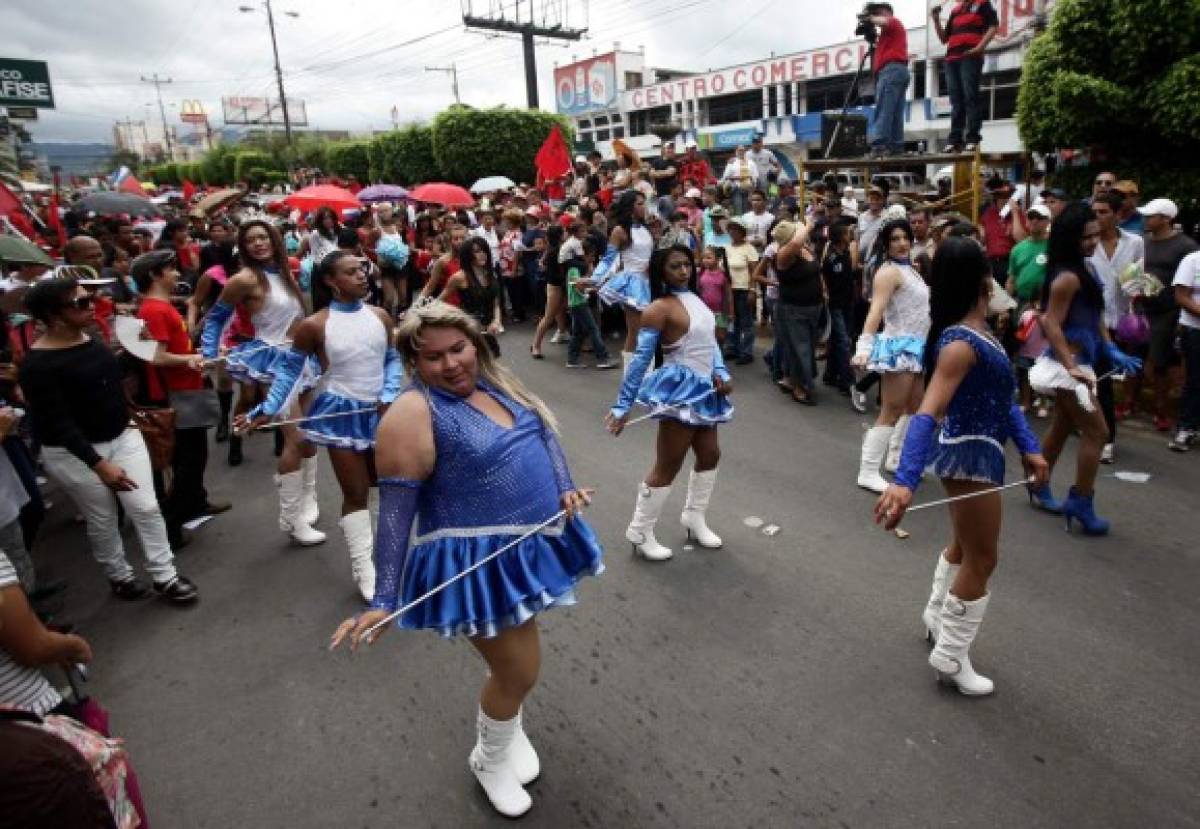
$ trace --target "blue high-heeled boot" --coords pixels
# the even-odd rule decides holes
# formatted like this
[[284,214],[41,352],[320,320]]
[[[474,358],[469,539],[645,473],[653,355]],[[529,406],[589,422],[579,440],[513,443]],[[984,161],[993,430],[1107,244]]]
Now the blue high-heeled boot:
[[1097,516],[1094,510],[1094,496],[1084,496],[1079,494],[1076,489],[1072,487],[1062,509],[1066,519],[1067,532],[1071,531],[1072,520],[1078,520],[1086,535],[1098,536],[1107,534],[1110,528],[1110,522]]
[[1063,514],[1063,504],[1053,497],[1049,483],[1047,483],[1036,489],[1032,487],[1027,488],[1028,493],[1031,505],[1040,510],[1053,514]]

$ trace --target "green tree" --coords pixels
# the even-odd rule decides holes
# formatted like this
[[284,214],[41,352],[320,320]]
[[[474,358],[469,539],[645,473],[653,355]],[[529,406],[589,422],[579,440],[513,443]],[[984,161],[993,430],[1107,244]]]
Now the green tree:
[[369,142],[364,140],[331,142],[326,151],[327,168],[332,174],[342,177],[354,176],[359,182],[364,184],[371,181],[368,148]]
[[425,125],[413,125],[377,136],[371,141],[368,150],[369,174],[372,181],[408,185],[440,179],[441,175],[433,152],[431,127]]
[[569,147],[572,140],[571,124],[562,116],[538,111],[510,109],[506,107],[478,110],[464,106],[454,106],[437,115],[432,126],[434,156],[441,171],[448,180],[467,185],[482,177],[490,175],[504,175],[516,181],[533,181],[535,177],[534,157],[555,125],[559,126]]
[[261,180],[262,173],[277,168],[276,159],[268,152],[261,150],[243,150],[235,153],[234,173],[231,181],[238,182],[249,182],[252,186],[256,184],[255,179]]

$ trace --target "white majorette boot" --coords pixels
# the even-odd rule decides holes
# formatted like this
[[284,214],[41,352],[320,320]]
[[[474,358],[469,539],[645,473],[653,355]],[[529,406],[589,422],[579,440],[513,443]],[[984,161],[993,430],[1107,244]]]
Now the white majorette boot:
[[937,643],[929,657],[929,664],[937,671],[939,682],[955,684],[963,695],[982,696],[991,694],[995,688],[992,681],[974,671],[968,655],[969,649],[977,634],[989,601],[990,593],[977,600],[964,602],[948,591],[942,607]]
[[303,475],[303,494],[300,515],[302,521],[310,526],[315,525],[320,516],[316,484],[318,465],[318,458],[315,454],[312,458],[304,457],[301,462],[301,471]]
[[715,484],[717,470],[713,469],[703,472],[691,471],[684,509],[679,522],[686,528],[689,539],[693,538],[701,547],[709,549],[722,548],[723,540],[706,525],[705,515]]
[[874,426],[865,433],[861,452],[860,469],[857,481],[858,486],[873,492],[882,494],[889,484],[880,473],[880,465],[888,448],[890,438],[894,430],[892,426]]
[[374,546],[372,520],[369,510],[360,510],[344,515],[339,521],[350,555],[353,577],[365,602],[369,602],[373,599],[375,586],[375,569],[373,559]]
[[950,563],[945,556],[948,550],[943,550],[939,555],[933,578],[930,597],[922,614],[923,621],[926,633],[926,640],[931,644],[936,644],[940,625],[940,616],[942,607],[948,591],[954,580],[960,565]]
[[654,528],[660,516],[670,491],[670,487],[651,488],[644,483],[640,483],[633,517],[626,531],[626,537],[634,546],[634,552],[651,561],[663,561],[671,558],[673,554],[671,550],[658,543],[654,535]]
[[888,450],[884,466],[885,471],[893,474],[897,471],[909,423],[912,418],[908,415],[902,415],[898,420],[892,434],[889,439]]
[[623,376],[628,372],[630,365],[636,354],[636,352],[621,351]]
[[530,785],[540,774],[540,760],[523,727],[523,711],[519,710],[516,720],[517,724],[514,737],[509,749],[509,764],[521,785]]
[[311,546],[324,542],[326,537],[324,533],[314,529],[300,518],[303,485],[302,472],[297,471],[276,476],[279,493],[280,510],[279,525],[281,530],[288,533],[295,542],[303,546]]
[[492,720],[480,708],[477,718],[477,742],[469,757],[469,765],[493,806],[501,814],[507,817],[518,817],[526,813],[532,806],[532,800],[519,781],[509,762],[509,752],[518,724],[517,717],[507,721]]

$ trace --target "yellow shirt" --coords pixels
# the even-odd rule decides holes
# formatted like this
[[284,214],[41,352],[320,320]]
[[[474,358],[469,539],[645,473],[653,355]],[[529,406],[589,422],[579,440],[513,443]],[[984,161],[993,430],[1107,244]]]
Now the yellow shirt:
[[746,241],[740,245],[726,245],[725,249],[732,283],[733,290],[749,290],[751,286],[751,274],[753,265],[757,263],[760,257],[755,247]]

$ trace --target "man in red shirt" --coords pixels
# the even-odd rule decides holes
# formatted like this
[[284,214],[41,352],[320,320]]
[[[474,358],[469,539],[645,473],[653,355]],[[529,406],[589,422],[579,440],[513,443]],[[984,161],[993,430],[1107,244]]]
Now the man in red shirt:
[[872,140],[872,154],[880,157],[890,154],[899,155],[904,153],[904,129],[906,94],[911,78],[908,66],[907,34],[903,24],[895,17],[891,3],[868,3],[867,8],[871,23],[879,29],[872,69],[875,76],[874,136]]
[[940,18],[941,4],[934,5],[930,10],[933,26],[940,41],[948,46],[945,65],[949,97],[951,101],[951,126],[947,145],[942,152],[974,151],[981,140],[982,111],[979,91],[985,50],[996,34],[999,23],[998,15],[990,0],[956,0],[944,26]]
[[[175,448],[172,464],[173,477],[170,493],[165,496],[163,511],[172,545],[177,548],[182,540],[182,524],[202,515],[213,515],[230,509],[230,502],[210,502],[204,484],[204,475],[207,462],[207,428],[216,422],[215,392],[205,389],[202,356],[196,353],[183,319],[171,302],[180,274],[175,253],[170,250],[159,250],[136,257],[131,266],[131,275],[142,297],[138,317],[144,321],[144,335],[160,344],[152,361],[146,365],[146,396],[152,403],[171,404],[176,410]],[[211,422],[206,422],[205,394],[212,397]]]
[[699,154],[695,140],[689,139],[685,145],[685,153],[682,159],[678,160],[678,180],[687,186],[702,188],[716,181],[709,164],[707,160]]
[[1013,184],[998,178],[989,181],[987,185],[992,201],[980,214],[979,224],[983,237],[986,254],[991,264],[993,276],[1000,285],[1005,285],[1007,281],[1009,256],[1015,244],[1013,233],[1013,210],[1003,217],[1002,212],[1014,192]]

